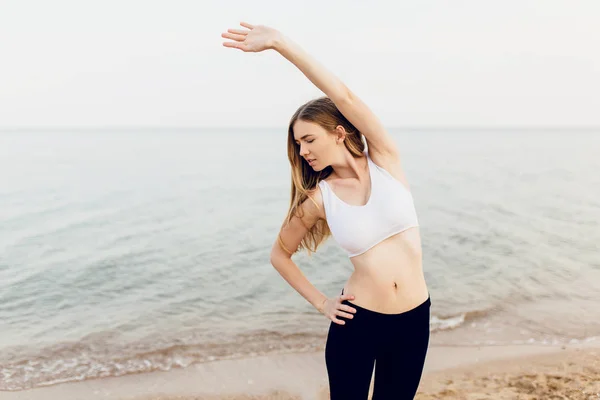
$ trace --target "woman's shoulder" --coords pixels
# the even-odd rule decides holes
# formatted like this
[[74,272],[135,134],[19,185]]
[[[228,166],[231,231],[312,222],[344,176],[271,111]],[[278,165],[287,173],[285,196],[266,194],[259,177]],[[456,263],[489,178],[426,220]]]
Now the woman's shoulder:
[[318,185],[311,189],[307,190],[308,198],[304,201],[303,206],[306,210],[312,214],[316,214],[320,219],[325,219],[324,204],[323,195],[320,189],[321,183],[324,180],[320,180]]

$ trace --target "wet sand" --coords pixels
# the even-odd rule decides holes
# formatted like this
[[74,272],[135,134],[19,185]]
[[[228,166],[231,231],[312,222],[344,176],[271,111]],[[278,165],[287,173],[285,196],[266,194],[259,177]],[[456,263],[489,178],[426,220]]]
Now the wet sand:
[[[225,360],[193,365],[183,369],[67,383],[19,392],[0,392],[0,400],[82,399],[163,400],[205,400],[329,399],[328,385],[323,351],[309,353],[268,355],[252,358]],[[600,399],[600,349],[600,342],[559,347],[525,345],[456,347],[430,346],[423,377],[416,398],[421,400],[444,399],[586,399]]]

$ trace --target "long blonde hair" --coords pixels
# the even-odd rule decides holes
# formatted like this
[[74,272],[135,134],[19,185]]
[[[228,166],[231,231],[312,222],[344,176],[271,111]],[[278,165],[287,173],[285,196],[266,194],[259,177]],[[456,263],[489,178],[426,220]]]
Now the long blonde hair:
[[[291,190],[290,207],[282,227],[289,224],[294,215],[302,219],[303,215],[300,206],[308,197],[318,206],[316,202],[309,196],[308,191],[315,189],[320,181],[328,177],[334,170],[329,166],[320,171],[313,170],[299,154],[300,147],[295,141],[293,129],[294,123],[298,120],[316,123],[329,132],[333,132],[338,125],[342,126],[347,133],[344,143],[346,147],[354,157],[362,157],[365,148],[365,144],[362,139],[362,135],[341,113],[330,98],[324,96],[310,101],[299,107],[290,120],[288,130],[288,157],[291,167]],[[302,249],[306,249],[309,256],[332,234],[326,221],[320,219],[305,235],[297,249],[292,252],[285,247],[279,234],[278,239],[279,245],[291,255]]]

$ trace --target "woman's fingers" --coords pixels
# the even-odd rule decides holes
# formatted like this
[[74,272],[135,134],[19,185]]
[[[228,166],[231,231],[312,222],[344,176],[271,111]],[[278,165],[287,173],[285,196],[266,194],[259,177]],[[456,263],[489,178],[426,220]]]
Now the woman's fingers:
[[353,317],[353,315],[349,313],[344,312],[340,310],[338,310],[336,314],[336,315],[340,316],[350,319],[354,318]]
[[245,45],[244,43],[234,42],[223,42],[223,46],[233,48],[239,49],[244,51],[246,50]]
[[351,307],[347,305],[342,305],[340,309],[342,309],[349,312],[354,313],[356,313],[356,309]]
[[345,321],[338,318],[336,317],[343,317],[348,319],[352,319],[353,317],[354,316],[350,314],[342,311],[340,310],[336,310],[334,319],[331,319],[335,322],[339,324],[344,325],[345,323]]
[[247,31],[236,29],[228,29],[228,32],[232,33],[239,34],[247,35],[249,31]]
[[[227,47],[236,48],[241,50],[246,51],[245,43],[243,43],[246,39],[249,31],[246,31],[238,29],[228,29],[228,33],[222,33],[221,37],[237,41],[235,42],[224,42],[223,46]],[[253,25],[242,22],[241,25],[251,29],[255,28]]]
[[222,37],[238,41],[243,41],[246,39],[246,35],[237,34],[227,33],[222,33]]
[[229,47],[234,47],[239,48],[247,52],[259,52],[273,48],[276,41],[280,34],[277,30],[263,25],[254,25],[244,22],[240,22],[241,25],[251,30],[245,31],[238,29],[229,29],[227,33],[221,35],[224,37],[229,38],[238,42],[244,42],[237,45],[226,45]]
[[236,48],[245,51],[245,43],[242,43],[246,40],[246,35],[230,33],[223,33],[220,35],[224,38],[230,39],[236,41],[234,42],[225,42],[222,44],[226,47]]

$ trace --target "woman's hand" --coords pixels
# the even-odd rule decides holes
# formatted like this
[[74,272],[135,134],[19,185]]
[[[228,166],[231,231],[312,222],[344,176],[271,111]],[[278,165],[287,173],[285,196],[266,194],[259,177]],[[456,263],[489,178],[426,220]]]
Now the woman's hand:
[[227,33],[222,33],[221,37],[230,39],[234,42],[224,42],[222,46],[240,49],[245,52],[260,52],[264,50],[274,48],[276,41],[281,36],[280,32],[275,29],[266,26],[260,25],[255,26],[241,21],[240,25],[242,25],[250,30],[228,29]]
[[341,304],[343,300],[351,300],[355,297],[347,293],[333,298],[327,298],[324,302],[322,309],[322,313],[332,321],[337,324],[344,325],[345,321],[338,319],[337,316],[341,316],[350,319],[354,318],[352,314],[356,313],[356,309],[344,304]]

